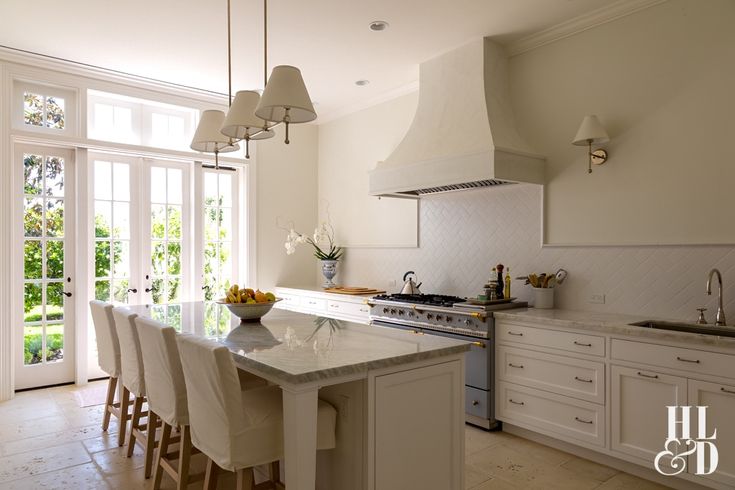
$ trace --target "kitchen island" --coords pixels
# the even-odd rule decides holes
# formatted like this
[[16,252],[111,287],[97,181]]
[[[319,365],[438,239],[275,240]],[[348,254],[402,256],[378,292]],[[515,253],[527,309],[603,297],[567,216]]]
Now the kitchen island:
[[[224,307],[214,303],[193,302],[174,305],[131,306],[133,312],[167,323],[182,332],[217,339],[229,348],[238,367],[264,378],[283,388],[285,481],[290,490],[323,490],[352,489],[383,490],[413,488],[446,490],[463,488],[464,434],[464,354],[469,348],[469,343],[427,335],[419,336],[400,331],[293,312],[274,310],[257,323],[241,323]],[[316,453],[317,397],[330,401],[338,411],[336,449]]]

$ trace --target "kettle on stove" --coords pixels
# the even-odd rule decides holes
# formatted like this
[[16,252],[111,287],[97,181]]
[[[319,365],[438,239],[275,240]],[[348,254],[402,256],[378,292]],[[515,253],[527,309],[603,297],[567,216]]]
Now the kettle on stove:
[[[422,294],[420,290],[421,283],[416,284],[414,280],[415,277],[415,271],[408,271],[403,275],[404,284],[399,294]],[[408,277],[413,275],[414,277]]]

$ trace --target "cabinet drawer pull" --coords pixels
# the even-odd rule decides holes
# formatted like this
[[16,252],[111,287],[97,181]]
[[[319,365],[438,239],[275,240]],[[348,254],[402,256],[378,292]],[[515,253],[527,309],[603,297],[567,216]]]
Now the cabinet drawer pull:
[[479,401],[475,400],[473,400],[472,403],[473,406],[475,406],[479,405]]
[[695,363],[699,364],[700,362],[701,361],[697,359],[693,360],[679,357],[678,355],[676,358],[678,361],[691,363]]
[[360,308],[359,311],[365,313],[369,312],[369,310],[364,308]]
[[419,335],[423,335],[423,332],[416,330],[410,330],[411,333]]
[[509,336],[510,335],[517,336],[523,336],[523,333],[518,333],[510,331],[508,331]]
[[486,348],[486,347],[485,343],[479,341],[475,341],[471,343],[473,344],[471,345],[476,346],[482,348]]
[[575,344],[573,345],[588,347],[592,347],[592,344],[590,343],[582,343],[575,340],[573,343]]
[[594,422],[590,420],[591,421],[585,420],[575,416],[575,420],[581,423],[589,424],[593,424]]
[[525,403],[523,402],[519,402],[512,400],[514,399],[509,399],[509,402],[516,405],[525,405]]
[[654,379],[658,379],[660,377],[657,375],[648,375],[643,373],[639,371],[637,374],[642,377]]
[[581,378],[577,376],[575,376],[574,379],[578,381],[588,383],[592,383],[593,381],[594,380],[590,379]]
[[721,391],[730,394],[735,394],[735,391],[726,389],[727,388],[721,387]]
[[339,308],[339,305],[335,304],[332,304],[331,307],[334,308]]
[[512,363],[508,363],[509,367],[521,369],[525,368],[524,367],[523,365],[517,365]]

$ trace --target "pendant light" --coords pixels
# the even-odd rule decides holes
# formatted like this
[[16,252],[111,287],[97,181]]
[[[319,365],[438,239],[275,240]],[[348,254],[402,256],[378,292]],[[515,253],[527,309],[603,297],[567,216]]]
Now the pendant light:
[[[267,121],[278,123],[284,123],[286,128],[285,143],[289,145],[289,125],[295,123],[304,123],[314,120],[317,116],[299,69],[288,65],[275,66],[267,82],[262,96],[255,111],[255,115]],[[264,0],[264,19],[267,24],[267,0]],[[267,43],[265,49],[267,57]]]

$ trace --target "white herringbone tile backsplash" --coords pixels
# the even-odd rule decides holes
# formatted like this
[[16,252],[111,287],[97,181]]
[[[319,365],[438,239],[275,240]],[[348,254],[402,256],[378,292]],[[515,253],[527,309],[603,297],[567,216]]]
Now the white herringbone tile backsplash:
[[[725,306],[729,324],[735,322],[735,246],[709,246],[541,247],[541,188],[531,185],[514,185],[503,187],[445,194],[422,199],[420,203],[419,248],[404,249],[350,248],[341,264],[338,280],[343,284],[388,288],[391,292],[402,285],[401,278],[405,271],[414,270],[422,283],[422,291],[465,296],[476,295],[488,278],[492,267],[499,262],[509,266],[513,277],[531,272],[553,272],[562,266],[570,273],[567,281],[556,290],[556,307],[569,309],[639,314],[686,320],[696,320],[696,307],[708,307],[707,319],[713,321],[716,308],[716,290],[711,297],[705,294],[706,275],[713,266],[723,273]],[[513,295],[525,300],[531,299],[531,288],[513,280]],[[605,294],[605,304],[589,304],[589,294]],[[388,286],[391,280],[396,280],[396,286]]]

